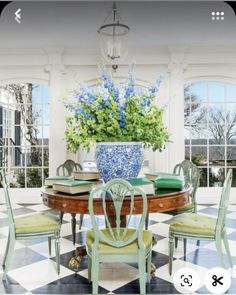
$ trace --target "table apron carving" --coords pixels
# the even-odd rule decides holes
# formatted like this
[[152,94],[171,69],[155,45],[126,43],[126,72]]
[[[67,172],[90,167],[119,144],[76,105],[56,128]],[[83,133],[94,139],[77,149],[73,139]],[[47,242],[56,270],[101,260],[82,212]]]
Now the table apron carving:
[[[88,214],[88,195],[76,196],[72,196],[65,194],[53,192],[52,189],[43,189],[42,194],[43,204],[52,209],[69,213]],[[190,188],[186,188],[181,191],[160,195],[148,195],[147,199],[148,203],[148,213],[163,212],[167,212],[183,206],[189,202],[189,196]],[[142,214],[142,203],[141,198],[139,196],[135,197],[133,214]],[[95,215],[104,215],[101,204],[102,200],[98,197],[94,202],[94,211]],[[130,201],[128,197],[124,201],[121,214],[124,215],[128,215],[130,212]],[[108,215],[113,216],[115,213],[113,205],[111,201],[107,200]]]

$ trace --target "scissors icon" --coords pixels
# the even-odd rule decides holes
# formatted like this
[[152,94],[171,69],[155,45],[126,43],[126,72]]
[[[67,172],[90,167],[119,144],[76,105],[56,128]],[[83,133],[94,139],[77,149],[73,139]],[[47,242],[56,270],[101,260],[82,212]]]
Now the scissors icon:
[[218,282],[220,285],[223,285],[223,282],[220,281],[223,279],[223,276],[222,276],[218,278],[217,277],[216,275],[213,275],[212,278],[214,281],[212,282],[212,286],[215,286],[213,287],[217,286]]

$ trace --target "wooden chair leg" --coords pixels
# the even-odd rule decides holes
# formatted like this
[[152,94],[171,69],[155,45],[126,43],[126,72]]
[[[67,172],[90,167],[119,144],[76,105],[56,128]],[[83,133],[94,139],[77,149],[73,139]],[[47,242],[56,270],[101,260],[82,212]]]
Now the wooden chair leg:
[[169,236],[169,273],[171,276],[172,272],[172,264],[173,260],[174,244],[174,238],[173,236]]
[[62,225],[64,214],[64,212],[61,211],[59,214],[60,225],[61,223]]
[[75,213],[71,213],[71,218],[72,216],[71,223],[72,231],[73,245],[75,245],[75,244],[76,236],[75,238],[76,234],[76,217],[75,219],[76,215]]
[[183,244],[184,256],[184,260],[186,260],[186,256],[187,244],[187,240],[185,237],[183,240]]
[[178,246],[178,237],[175,237],[175,248],[179,247]]
[[230,251],[229,245],[227,237],[227,234],[225,230],[224,229],[223,236],[223,240],[225,248],[229,263],[232,269],[233,265],[232,258]]
[[48,243],[49,253],[50,258],[51,256],[51,237],[48,237]]
[[149,220],[149,214],[147,213],[145,221],[145,229],[148,230]]
[[80,214],[80,219],[79,226],[79,230],[81,230],[83,222],[84,214]]

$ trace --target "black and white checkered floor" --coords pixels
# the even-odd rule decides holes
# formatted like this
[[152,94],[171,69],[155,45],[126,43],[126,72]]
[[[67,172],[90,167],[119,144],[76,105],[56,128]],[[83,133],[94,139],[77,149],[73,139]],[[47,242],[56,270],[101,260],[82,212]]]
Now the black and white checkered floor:
[[[68,266],[68,262],[73,255],[75,247],[84,244],[86,231],[90,226],[89,216],[86,216],[81,231],[77,225],[77,231],[76,238],[77,244],[73,247],[72,240],[70,218],[70,214],[65,214],[61,232],[61,274],[58,276],[55,270],[54,258],[48,260],[48,245],[46,239],[37,239],[25,241],[17,241],[13,258],[8,276],[8,281],[3,283],[0,279],[0,294],[11,293],[16,294],[38,294],[91,293],[91,286],[87,279],[87,258],[84,257],[80,266],[78,273],[74,273]],[[150,215],[150,228],[158,242],[153,249],[153,256],[152,261],[156,267],[155,277],[152,278],[148,293],[159,294],[171,294],[178,293],[172,283],[172,278],[168,273],[168,254],[167,250],[168,242],[168,229],[171,215],[160,213]],[[138,270],[135,265],[122,264],[104,264],[100,265],[99,293],[110,293],[129,294],[139,293]],[[182,242],[179,241],[178,247],[175,251],[173,267],[173,273],[178,269],[185,266],[196,269],[203,281],[204,275],[208,269],[220,265],[214,243],[201,241],[198,247],[195,241],[188,240],[186,260],[184,262]],[[234,264],[234,268],[232,274],[232,283],[228,293],[236,293],[236,205],[230,205],[227,216],[227,228],[229,243]],[[8,229],[8,222],[5,205],[0,205],[0,263],[1,263],[7,239]],[[38,204],[17,204],[13,205],[14,215],[24,215],[35,212],[44,210],[48,210],[48,208]],[[199,213],[215,216],[217,215],[217,206],[198,206]],[[196,293],[209,293],[205,288],[202,281],[202,286]],[[2,273],[2,269],[0,267],[0,277]],[[102,217],[98,217],[101,221],[103,223]]]

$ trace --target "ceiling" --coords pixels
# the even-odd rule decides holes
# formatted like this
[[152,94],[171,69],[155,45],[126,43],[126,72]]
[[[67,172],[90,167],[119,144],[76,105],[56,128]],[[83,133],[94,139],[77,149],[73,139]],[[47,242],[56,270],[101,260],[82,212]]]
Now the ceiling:
[[[236,17],[229,5],[223,2],[163,2],[158,1],[150,2],[146,1],[138,2],[116,2],[124,23],[130,26],[131,30],[128,36],[129,43],[129,47],[135,52],[146,50],[151,52],[162,46],[171,45],[216,45],[228,45],[236,45]],[[71,48],[79,48],[83,52],[90,53],[97,52],[99,48],[99,38],[97,30],[102,24],[112,6],[112,1],[101,2],[99,1],[93,2],[89,1],[85,2],[15,2],[8,5],[3,12],[0,21],[0,48],[43,48],[53,46],[61,46]],[[225,19],[222,21],[211,21],[211,11],[223,11]],[[18,24],[14,19],[14,12],[21,7],[22,19],[22,23]]]

